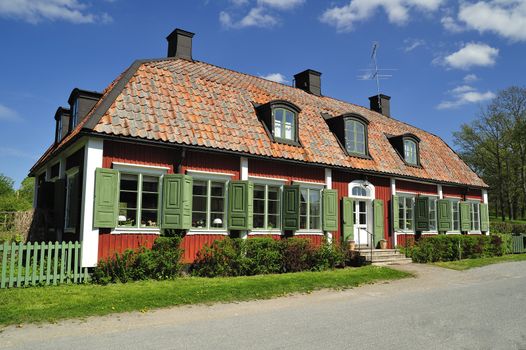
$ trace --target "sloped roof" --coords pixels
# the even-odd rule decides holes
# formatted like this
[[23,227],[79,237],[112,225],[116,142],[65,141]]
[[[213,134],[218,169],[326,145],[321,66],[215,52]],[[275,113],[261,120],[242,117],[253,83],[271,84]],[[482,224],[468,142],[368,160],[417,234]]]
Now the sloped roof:
[[[324,96],[319,97],[296,88],[226,69],[202,62],[170,58],[158,60],[138,61],[106,90],[101,100],[72,134],[85,127],[99,134],[129,137],[239,152],[248,155],[263,156],[409,177],[481,187],[486,187],[485,183],[470,169],[448,145],[437,136],[366,108]],[[262,104],[278,99],[289,101],[301,108],[298,121],[301,146],[276,143],[270,139],[255,111],[254,104]],[[347,156],[321,114],[338,115],[355,112],[369,120],[368,133],[370,159]],[[421,168],[406,165],[389,142],[388,136],[410,133],[420,138],[420,154]]]

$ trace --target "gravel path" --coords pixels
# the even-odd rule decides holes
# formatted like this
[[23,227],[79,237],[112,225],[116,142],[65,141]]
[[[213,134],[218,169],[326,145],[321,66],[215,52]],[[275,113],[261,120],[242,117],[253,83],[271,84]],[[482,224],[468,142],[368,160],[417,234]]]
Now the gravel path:
[[130,313],[101,317],[92,317],[82,321],[71,320],[49,325],[25,325],[21,328],[9,327],[0,334],[0,349],[247,349],[399,349],[526,349],[526,261],[489,266],[465,271],[456,271],[431,266],[414,264],[396,267],[416,273],[417,277],[385,283],[374,284],[344,291],[323,291],[268,300],[206,306],[179,307],[140,313]]

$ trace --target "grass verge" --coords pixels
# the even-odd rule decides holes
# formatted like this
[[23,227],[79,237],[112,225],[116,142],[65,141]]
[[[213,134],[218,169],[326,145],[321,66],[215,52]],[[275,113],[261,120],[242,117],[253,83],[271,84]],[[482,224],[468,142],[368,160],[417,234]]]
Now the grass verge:
[[217,278],[204,278],[190,277],[164,281],[143,281],[124,284],[114,284],[105,286],[95,285],[67,285],[52,287],[17,288],[0,290],[0,325],[6,325],[33,322],[53,322],[60,319],[71,318],[78,318],[122,312],[137,311],[180,305],[241,301],[270,298],[295,293],[304,293],[322,289],[346,289],[373,282],[398,279],[411,276],[409,273],[382,267],[367,266],[359,268],[350,268],[319,272],[309,272],[243,277]]
[[442,267],[461,271],[473,268],[494,264],[508,262],[522,261],[526,260],[526,254],[515,254],[511,255],[507,255],[495,257],[485,258],[468,259],[456,261],[442,262],[437,262],[433,264]]

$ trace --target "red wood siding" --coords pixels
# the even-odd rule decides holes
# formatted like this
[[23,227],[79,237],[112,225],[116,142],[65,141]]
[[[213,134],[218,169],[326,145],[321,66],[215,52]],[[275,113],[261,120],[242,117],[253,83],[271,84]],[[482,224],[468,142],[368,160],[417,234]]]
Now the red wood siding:
[[183,258],[184,263],[190,263],[194,261],[196,257],[198,251],[206,244],[210,245],[213,241],[217,240],[221,240],[228,236],[213,234],[201,234],[197,235],[188,235],[184,236],[182,240],[181,247],[184,251]]
[[115,253],[121,253],[128,249],[137,249],[141,247],[151,248],[158,235],[152,234],[117,234],[103,233],[99,235],[98,260],[114,257]]
[[403,192],[408,192],[420,194],[427,194],[438,195],[438,190],[437,185],[412,182],[400,180],[396,180],[396,190]]
[[110,141],[104,141],[103,156],[103,168],[112,168],[112,162],[118,162],[136,164],[167,167],[169,168],[168,173],[174,173],[174,165],[178,164],[180,156],[180,150],[143,145]]
[[325,183],[325,170],[321,167],[312,167],[295,164],[265,160],[255,159],[249,159],[248,163],[249,172],[249,176],[256,176],[276,178],[285,179],[290,182],[295,180],[298,181],[307,181]]
[[281,235],[277,234],[276,235],[272,234],[249,234],[248,237],[249,239],[258,238],[271,238],[275,240],[279,240],[281,239]]
[[445,186],[444,185],[442,189],[443,191],[443,196],[446,197],[452,197],[464,199],[471,199],[482,200],[482,190],[478,189],[468,189],[464,187]]
[[390,179],[386,178],[373,178],[368,180],[375,186],[375,198],[384,201],[384,237],[387,241],[388,244],[388,248],[392,248],[393,243],[391,237],[392,230],[391,225],[390,214],[391,200],[392,196],[390,184]]
[[187,152],[182,164],[182,172],[184,173],[188,170],[194,170],[226,173],[233,174],[233,179],[240,179],[240,158],[241,157],[216,153],[208,153],[192,151],[187,151]]

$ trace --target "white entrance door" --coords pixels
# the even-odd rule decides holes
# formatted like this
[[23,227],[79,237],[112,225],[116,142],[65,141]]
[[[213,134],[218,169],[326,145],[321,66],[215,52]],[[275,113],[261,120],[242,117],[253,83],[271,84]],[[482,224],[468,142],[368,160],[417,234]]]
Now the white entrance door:
[[361,245],[369,245],[369,236],[366,230],[368,230],[369,201],[370,200],[361,200],[355,199],[354,216],[354,235],[356,244]]

